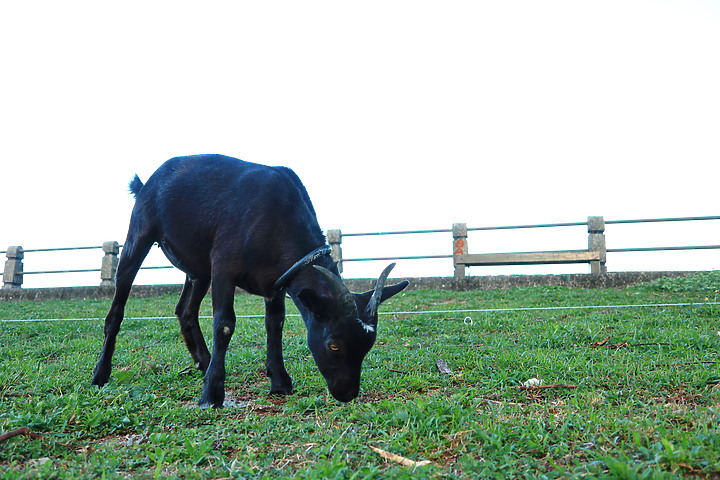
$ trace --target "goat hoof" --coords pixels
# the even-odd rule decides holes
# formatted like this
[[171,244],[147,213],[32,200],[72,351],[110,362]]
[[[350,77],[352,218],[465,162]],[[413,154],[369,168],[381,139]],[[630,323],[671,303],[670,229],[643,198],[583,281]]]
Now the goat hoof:
[[222,386],[219,388],[205,388],[201,396],[199,401],[199,405],[202,409],[215,408],[222,408],[224,403],[225,398],[225,394],[224,390]]
[[281,396],[290,395],[294,392],[293,391],[292,387],[282,387],[278,388],[271,388],[269,393],[271,394],[269,395],[279,395]]
[[95,374],[92,379],[91,381],[91,385],[101,387],[103,386],[108,382],[109,376],[99,375],[101,374]]
[[206,398],[202,397],[198,403],[199,407],[204,410],[210,409],[211,408],[216,409],[223,408],[224,402],[224,396],[216,401],[206,399]]
[[291,378],[287,374],[283,375],[273,375],[268,372],[268,377],[270,377],[270,395],[289,395],[293,393],[293,383]]

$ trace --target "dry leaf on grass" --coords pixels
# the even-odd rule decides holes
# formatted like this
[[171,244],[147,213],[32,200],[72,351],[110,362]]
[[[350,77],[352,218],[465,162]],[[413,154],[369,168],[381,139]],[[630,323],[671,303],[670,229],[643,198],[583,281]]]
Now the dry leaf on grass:
[[442,359],[438,359],[436,362],[436,365],[441,374],[450,375],[453,373],[449,367],[446,362]]
[[372,450],[379,454],[382,457],[386,459],[400,464],[406,466],[412,467],[416,467],[428,465],[432,463],[428,460],[420,461],[415,461],[399,455],[394,454],[373,446],[369,446]]
[[543,384],[542,380],[541,380],[537,378],[531,378],[522,383],[524,388],[525,387],[534,387],[539,386]]

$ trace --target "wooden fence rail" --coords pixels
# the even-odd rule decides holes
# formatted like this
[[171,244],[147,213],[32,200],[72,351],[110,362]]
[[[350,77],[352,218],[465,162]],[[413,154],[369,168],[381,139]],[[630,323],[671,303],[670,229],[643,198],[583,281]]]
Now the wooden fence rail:
[[[469,228],[463,223],[453,224],[452,229],[401,231],[361,233],[349,233],[343,234],[341,230],[327,230],[327,239],[332,248],[332,256],[337,261],[341,273],[344,262],[383,260],[420,260],[444,258],[451,259],[454,269],[454,278],[459,279],[465,278],[467,267],[486,266],[559,264],[584,263],[589,264],[591,275],[601,275],[607,272],[607,253],[720,249],[720,245],[709,245],[623,248],[611,249],[606,248],[605,229],[606,224],[674,222],[720,220],[720,216],[690,217],[620,220],[605,220],[600,216],[591,216],[584,222],[580,222]],[[21,246],[9,246],[4,253],[6,258],[2,274],[3,280],[3,288],[22,288],[24,275],[90,272],[100,272],[100,285],[114,285],[119,256],[122,246],[116,241],[103,242],[102,247],[78,247],[35,249],[24,250]],[[475,231],[569,227],[586,225],[588,238],[587,249],[578,250],[513,252],[509,253],[469,253],[468,232]],[[440,233],[452,234],[452,254],[363,258],[344,258],[342,250],[342,237],[353,237],[387,235],[404,235],[435,234]],[[101,249],[103,253],[100,268],[90,269],[38,271],[24,272],[23,260],[26,253],[96,249]],[[168,266],[143,267],[144,270],[152,269],[175,268]]]
[[[588,250],[582,250],[502,253],[478,254],[469,254],[467,237],[468,231],[466,224],[453,224],[453,241],[454,275],[456,279],[464,278],[466,274],[466,267],[473,266],[560,264],[590,263],[590,274],[599,274],[607,272],[606,261],[605,223],[603,217],[591,216],[587,220],[588,238]],[[558,224],[564,226],[569,224]]]

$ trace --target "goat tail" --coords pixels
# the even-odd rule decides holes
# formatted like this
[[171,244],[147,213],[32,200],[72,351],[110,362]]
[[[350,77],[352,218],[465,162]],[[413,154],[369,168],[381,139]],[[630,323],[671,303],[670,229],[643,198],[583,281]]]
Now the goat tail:
[[138,193],[140,192],[144,185],[142,181],[140,179],[137,174],[136,174],[132,180],[129,184],[129,189],[132,194],[137,198]]

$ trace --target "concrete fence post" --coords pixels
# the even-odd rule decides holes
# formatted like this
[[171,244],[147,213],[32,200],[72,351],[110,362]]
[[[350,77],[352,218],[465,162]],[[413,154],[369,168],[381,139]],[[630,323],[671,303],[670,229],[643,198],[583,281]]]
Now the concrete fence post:
[[456,223],[452,225],[453,243],[453,253],[454,275],[455,279],[461,279],[466,277],[466,266],[463,264],[458,264],[456,260],[458,255],[468,255],[467,232],[467,225],[464,223]]
[[337,264],[338,269],[339,273],[343,273],[342,250],[341,244],[342,242],[342,234],[340,229],[331,229],[327,231],[327,240],[332,249],[331,256]]
[[23,281],[23,265],[24,251],[21,246],[11,246],[7,248],[6,257],[3,274],[3,289],[16,288],[21,288]]
[[591,261],[590,264],[591,274],[598,274],[607,273],[606,260],[606,251],[605,226],[604,217],[600,216],[589,216],[587,221],[588,227],[588,249],[591,251],[596,251],[600,252],[600,261]]
[[111,286],[115,285],[115,278],[117,270],[119,250],[119,243],[116,241],[105,241],[102,247],[104,254],[101,266],[101,281],[100,286]]

